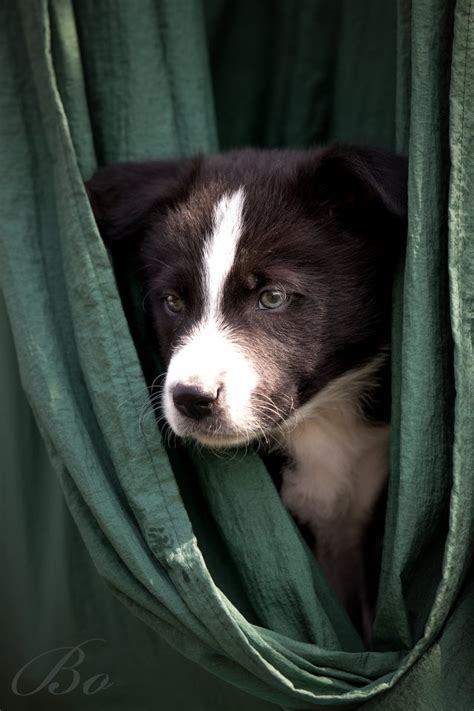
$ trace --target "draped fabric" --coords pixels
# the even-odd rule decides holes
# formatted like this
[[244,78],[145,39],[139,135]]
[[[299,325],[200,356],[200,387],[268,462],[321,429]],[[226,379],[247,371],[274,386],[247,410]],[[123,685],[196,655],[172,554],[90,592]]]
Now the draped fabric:
[[[472,559],[474,491],[474,370],[473,366],[474,282],[474,21],[469,0],[401,0],[397,3],[299,0],[158,0],[126,1],[21,0],[1,5],[1,189],[0,274],[2,295],[0,440],[2,456],[1,585],[1,692],[7,708],[27,708],[12,680],[19,669],[44,652],[85,642],[89,645],[81,671],[83,679],[107,671],[113,684],[92,696],[80,685],[60,697],[42,684],[50,655],[27,667],[21,681],[31,691],[28,708],[173,709],[258,709],[330,707],[397,709],[473,708],[474,617]],[[391,471],[381,579],[372,650],[367,652],[338,601],[332,594],[257,455],[239,450],[223,457],[168,447],[146,408],[149,370],[140,328],[127,321],[111,261],[99,237],[83,185],[97,166],[119,160],[170,157],[247,145],[306,146],[335,140],[386,146],[409,154],[409,228],[406,259],[397,277],[394,296],[393,407]]]

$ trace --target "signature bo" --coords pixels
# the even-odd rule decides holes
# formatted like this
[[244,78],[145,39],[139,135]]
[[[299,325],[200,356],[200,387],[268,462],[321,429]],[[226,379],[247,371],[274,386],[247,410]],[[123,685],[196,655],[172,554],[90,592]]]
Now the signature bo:
[[[45,689],[51,694],[58,695],[68,694],[78,689],[85,695],[93,695],[109,688],[114,684],[110,680],[108,674],[100,673],[87,678],[82,678],[80,668],[86,657],[84,647],[90,643],[107,641],[99,638],[92,638],[71,647],[59,647],[42,653],[26,663],[15,675],[11,684],[12,692],[18,696],[31,696]],[[48,662],[49,670],[39,683],[33,688],[28,688],[27,679],[29,674],[33,672],[34,667],[39,661]]]

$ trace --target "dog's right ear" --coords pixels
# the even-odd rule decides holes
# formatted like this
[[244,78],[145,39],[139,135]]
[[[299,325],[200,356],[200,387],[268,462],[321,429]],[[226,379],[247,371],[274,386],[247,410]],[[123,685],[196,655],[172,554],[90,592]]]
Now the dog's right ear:
[[198,157],[167,161],[133,162],[114,164],[100,168],[85,184],[97,225],[105,243],[110,246],[119,241],[128,243],[130,239],[139,236],[145,226],[150,215],[161,210],[165,211],[188,194],[199,170],[202,158]]

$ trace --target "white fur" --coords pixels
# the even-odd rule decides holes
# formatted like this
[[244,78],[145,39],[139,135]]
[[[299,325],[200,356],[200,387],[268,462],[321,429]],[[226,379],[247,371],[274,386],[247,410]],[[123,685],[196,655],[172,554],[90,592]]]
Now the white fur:
[[[226,419],[233,430],[238,430],[241,435],[232,440],[220,441],[223,445],[235,444],[245,439],[247,430],[251,421],[250,398],[257,381],[257,375],[249,360],[233,340],[229,329],[223,320],[221,307],[225,282],[234,262],[243,223],[244,190],[240,189],[231,194],[225,194],[214,207],[213,230],[205,242],[203,257],[203,290],[205,298],[203,316],[188,338],[175,352],[170,362],[165,383],[164,402],[165,415],[173,430],[178,434],[183,434],[186,423],[173,405],[172,390],[177,383],[197,386],[207,392],[216,393],[220,390],[219,398],[226,411]],[[194,434],[203,441],[207,438]]]
[[164,404],[166,417],[174,431],[180,434],[181,417],[172,403],[171,391],[176,383],[195,385],[207,392],[216,393],[218,387],[222,387],[222,396],[227,412],[227,418],[233,427],[243,432],[247,429],[250,417],[250,395],[256,384],[257,376],[250,363],[214,319],[202,322],[185,345],[178,350],[171,360],[167,373]]
[[214,208],[213,231],[210,237],[205,243],[204,254],[204,285],[208,320],[217,319],[219,315],[220,304],[223,293],[223,286],[234,261],[238,243],[242,230],[244,201],[245,197],[243,187],[231,194],[224,194]]
[[288,424],[283,444],[290,455],[291,463],[283,470],[281,496],[285,505],[300,523],[308,525],[317,540],[317,556],[327,576],[343,600],[349,596],[348,588],[356,582],[351,576],[351,567],[356,571],[360,566],[362,536],[371,516],[375,504],[388,475],[389,425],[374,426],[365,420],[360,407],[360,399],[373,384],[373,374],[380,366],[382,358],[377,358],[368,366],[349,373],[336,380],[296,412]]

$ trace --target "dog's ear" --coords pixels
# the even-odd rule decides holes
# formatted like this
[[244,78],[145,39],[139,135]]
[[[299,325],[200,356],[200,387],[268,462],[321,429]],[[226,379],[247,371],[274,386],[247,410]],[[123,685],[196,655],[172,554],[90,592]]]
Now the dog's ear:
[[105,242],[109,246],[119,241],[129,243],[130,239],[138,236],[145,226],[150,215],[160,210],[165,210],[186,196],[190,189],[198,171],[202,160],[200,156],[192,158],[170,161],[131,162],[114,164],[100,168],[86,183],[86,188],[99,230]]
[[407,196],[408,162],[406,158],[381,149],[346,145],[336,145],[316,152],[302,165],[298,175],[299,183],[307,200],[320,206],[325,206],[334,214],[353,225],[378,229],[381,221],[394,224],[405,222],[407,214]]

